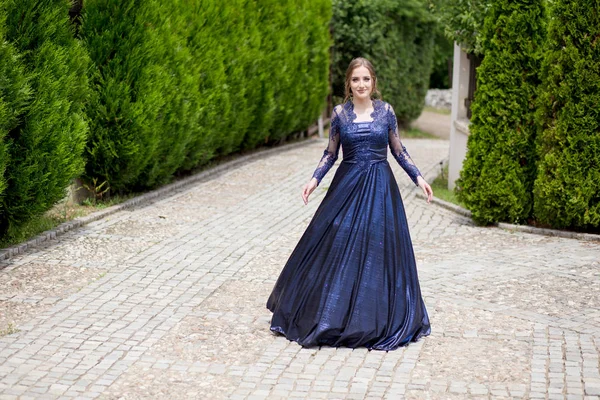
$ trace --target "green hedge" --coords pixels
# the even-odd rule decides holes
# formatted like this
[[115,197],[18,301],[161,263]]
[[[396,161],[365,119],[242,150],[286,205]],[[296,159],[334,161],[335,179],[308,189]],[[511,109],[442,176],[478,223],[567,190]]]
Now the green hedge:
[[[9,162],[9,150],[10,138],[7,138],[8,133],[17,127],[19,123],[19,119],[25,111],[25,107],[30,97],[31,90],[22,64],[14,47],[6,41],[5,9],[0,6],[0,204],[2,204],[2,196],[7,186],[7,178],[4,173]],[[0,212],[4,211],[0,207]]]
[[67,186],[83,171],[83,154],[87,129],[82,109],[87,93],[87,78],[88,58],[85,51],[74,38],[68,15],[70,3],[65,0],[4,0],[0,6],[6,17],[6,26],[0,30],[4,40],[1,46],[0,68],[1,76],[0,130],[2,155],[5,185],[0,204],[0,234],[4,234],[13,227],[43,213],[65,196]]
[[333,0],[334,13],[333,18],[334,42],[333,71],[333,86],[334,94],[339,100],[343,99],[345,74],[348,64],[353,58],[361,56],[367,58],[373,63],[378,75],[378,86],[385,100],[393,105],[400,124],[406,126],[408,122],[418,117],[422,111],[432,69],[434,53],[434,39],[437,31],[435,18],[429,11],[425,0],[396,1],[392,0]]
[[266,0],[259,2],[240,0],[221,2],[206,0],[160,2],[156,0],[89,0],[84,3],[82,34],[96,68],[93,78],[93,96],[88,108],[91,127],[86,174],[88,180],[106,181],[113,191],[125,192],[153,186],[166,181],[177,171],[189,170],[207,162],[215,156],[283,139],[292,132],[304,129],[318,117],[327,95],[330,4],[328,0],[313,0],[299,4],[291,0]]
[[535,217],[540,221],[554,226],[589,229],[597,231],[600,226],[600,17],[597,11],[598,2],[590,0],[556,0],[551,10],[547,47],[543,70],[543,84],[540,91],[539,118],[543,131],[539,138],[538,149],[540,156],[539,168],[534,190]]
[[98,183],[107,181],[112,189],[117,191],[132,190],[147,186],[152,186],[167,180],[181,164],[187,144],[197,129],[193,123],[193,117],[200,112],[197,103],[197,79],[194,75],[194,69],[190,68],[191,60],[184,38],[180,31],[182,24],[172,10],[176,2],[124,0],[89,0],[84,3],[84,16],[81,30],[82,36],[95,67],[91,77],[93,92],[87,108],[91,131],[87,149],[88,155],[86,174],[88,178],[96,178]]
[[[317,119],[325,103],[328,87],[331,5],[330,0],[313,0],[301,3],[291,0],[232,0],[224,3],[211,0],[87,0],[70,11],[82,23],[78,30],[81,40],[75,39],[74,27],[69,20],[70,0],[0,0],[0,235],[47,210],[64,197],[71,181],[83,172],[86,180],[100,184],[106,181],[113,192],[128,192],[159,185],[170,180],[174,174],[205,164],[215,156],[282,140],[292,133],[305,129]],[[84,170],[84,151],[88,161]]]
[[475,219],[482,223],[490,223],[499,221],[524,222],[532,215],[532,193],[536,170],[535,142],[536,130],[534,115],[539,68],[545,31],[545,12],[542,0],[526,3],[500,0],[495,2],[485,20],[482,41],[483,52],[485,56],[481,65],[478,69],[477,88],[473,105],[467,154],[460,177],[456,183],[458,196],[472,212]]

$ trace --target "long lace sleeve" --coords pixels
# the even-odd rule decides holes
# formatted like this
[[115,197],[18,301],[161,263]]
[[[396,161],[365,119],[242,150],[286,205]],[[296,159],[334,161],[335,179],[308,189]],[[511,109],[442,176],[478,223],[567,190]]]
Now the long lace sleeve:
[[388,124],[389,128],[388,139],[390,149],[393,156],[415,184],[418,185],[417,178],[422,175],[419,170],[411,158],[400,139],[397,120],[395,113],[391,105],[388,105]]
[[341,110],[341,106],[336,106],[334,109],[331,117],[328,146],[324,151],[323,155],[316,169],[313,174],[313,177],[316,178],[319,185],[323,178],[335,163],[338,157],[340,145],[340,118],[339,113]]

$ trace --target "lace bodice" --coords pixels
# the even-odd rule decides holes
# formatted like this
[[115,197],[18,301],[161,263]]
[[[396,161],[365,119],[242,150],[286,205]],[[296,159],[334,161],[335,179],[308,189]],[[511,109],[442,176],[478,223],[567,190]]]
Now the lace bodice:
[[380,100],[373,100],[374,111],[371,113],[372,121],[368,122],[355,122],[356,116],[353,103],[349,101],[334,108],[331,118],[331,125],[329,135],[329,143],[313,175],[319,183],[334,164],[338,157],[340,144],[343,148],[344,162],[363,165],[386,160],[388,145],[393,156],[415,184],[417,185],[417,178],[421,175],[400,139],[396,116],[391,105]]

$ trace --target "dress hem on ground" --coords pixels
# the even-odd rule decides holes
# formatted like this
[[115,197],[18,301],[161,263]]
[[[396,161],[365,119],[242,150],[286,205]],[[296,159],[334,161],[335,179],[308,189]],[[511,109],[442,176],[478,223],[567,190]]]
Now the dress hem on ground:
[[304,348],[309,348],[331,347],[335,348],[342,347],[354,349],[365,348],[368,350],[389,351],[393,351],[401,347],[407,347],[410,343],[414,343],[420,341],[420,339],[430,335],[431,331],[429,326],[425,331],[421,329],[409,339],[406,339],[399,344],[393,347],[389,347],[365,344],[351,344],[339,343],[333,344],[316,342],[318,343],[306,343],[298,338],[290,338],[286,333],[282,327],[271,326],[270,331],[280,336],[285,337],[288,341],[297,343]]

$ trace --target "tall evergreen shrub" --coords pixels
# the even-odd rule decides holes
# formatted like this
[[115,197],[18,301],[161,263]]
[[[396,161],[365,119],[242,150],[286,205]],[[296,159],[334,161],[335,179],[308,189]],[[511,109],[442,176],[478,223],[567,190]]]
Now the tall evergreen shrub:
[[546,55],[543,70],[544,83],[540,92],[540,123],[543,128],[539,141],[540,162],[534,189],[535,216],[539,221],[558,227],[567,227],[597,230],[600,226],[600,16],[597,0],[556,0],[551,9]]
[[279,14],[265,39],[277,42],[276,51],[272,53],[270,60],[274,63],[273,74],[268,80],[275,84],[274,98],[276,103],[275,120],[268,138],[277,140],[281,139],[291,132],[306,129],[309,124],[314,121],[322,109],[328,89],[329,25],[331,14],[331,3],[320,0],[314,0],[310,2],[298,2],[294,0],[274,1],[273,9],[277,9]]
[[6,187],[0,203],[0,234],[5,233],[13,227],[47,210],[65,196],[67,186],[83,169],[83,151],[87,130],[82,108],[88,92],[87,72],[88,58],[83,48],[74,37],[68,15],[70,3],[64,0],[5,0],[2,5],[6,18],[5,38],[15,49],[5,43],[1,46],[3,52],[0,63],[3,75],[0,79],[4,84],[1,89],[4,105],[4,115],[0,127],[5,132],[4,143],[8,143],[8,162],[5,169]]
[[198,95],[196,78],[190,66],[192,60],[182,34],[185,28],[180,14],[174,11],[181,1],[162,2],[155,0],[90,0],[85,2],[81,32],[95,67],[92,76],[93,92],[87,110],[90,119],[91,133],[87,148],[88,158],[86,173],[88,179],[95,178],[98,183],[106,181],[111,190],[121,192],[155,185],[168,179],[181,165],[186,153],[186,146],[197,129],[193,117],[199,112],[196,99]]
[[194,1],[195,7],[190,15],[190,30],[188,43],[196,68],[196,74],[199,78],[199,107],[201,111],[196,122],[200,128],[200,134],[191,139],[183,169],[190,169],[209,160],[219,154],[227,154],[239,148],[248,126],[253,103],[247,99],[246,95],[251,89],[254,83],[253,77],[248,74],[247,65],[252,53],[248,43],[251,39],[248,25],[252,19],[252,13],[245,12],[243,1],[219,2],[208,0]]
[[534,111],[542,45],[545,32],[545,12],[542,0],[527,2],[517,2],[506,0],[495,1],[485,21],[482,42],[484,60],[478,69],[477,88],[473,105],[467,154],[457,185],[458,196],[472,212],[475,219],[482,223],[490,223],[498,221],[522,222],[531,216],[533,183],[535,176],[535,139],[536,127],[534,119]]
[[31,89],[23,66],[15,48],[11,44],[6,41],[5,9],[0,6],[0,200],[7,185],[7,180],[5,176],[5,171],[9,162],[10,138],[6,138],[9,132],[17,127],[27,104],[29,100]]
[[[201,117],[200,125],[211,140],[209,146],[200,144],[193,147],[189,164],[194,165],[203,158],[212,157],[211,153],[224,154],[241,148],[251,148],[263,143],[281,139],[290,133],[304,129],[317,118],[323,106],[328,87],[329,48],[330,42],[328,26],[331,15],[331,3],[327,0],[314,0],[300,3],[290,0],[266,0],[259,2],[236,0],[229,2],[218,2],[203,0],[200,5],[190,43],[200,68],[202,92],[206,94],[201,99],[205,111]],[[203,153],[202,157],[194,156]],[[213,151],[206,154],[213,147]]]
[[162,23],[157,25],[155,30],[150,31],[152,35],[151,42],[162,42],[164,49],[163,64],[157,69],[161,74],[154,79],[164,82],[162,93],[166,103],[164,114],[159,117],[160,140],[153,160],[144,171],[141,176],[139,186],[150,187],[166,182],[182,167],[187,153],[188,146],[194,136],[199,134],[200,128],[197,123],[198,116],[201,112],[198,99],[201,95],[198,85],[198,68],[187,44],[187,37],[189,26],[185,24],[188,11],[186,7],[187,0],[173,0],[169,2],[155,2],[159,6],[154,9],[158,14],[154,17]]
[[92,128],[91,139],[88,145],[89,163],[86,171],[88,178],[107,182],[113,190],[126,191],[153,186],[167,180],[173,173],[194,168],[216,156],[278,140],[295,131],[304,129],[317,118],[325,102],[327,92],[330,6],[329,0],[313,0],[301,3],[291,0],[266,0],[258,2],[243,0],[220,2],[209,0],[181,0],[166,2],[155,0],[88,0],[84,3],[82,33],[98,71],[93,76],[94,93],[89,108]]
[[429,11],[425,0],[409,0],[405,1],[385,0],[333,0],[334,57],[333,82],[334,95],[339,99],[343,98],[345,74],[348,64],[353,58],[361,56],[372,61],[377,72],[379,81],[378,85],[384,97],[394,108],[400,124],[404,125],[418,117],[422,110],[426,93],[429,86],[429,78],[432,70],[434,53],[434,41],[436,33],[436,20]]

